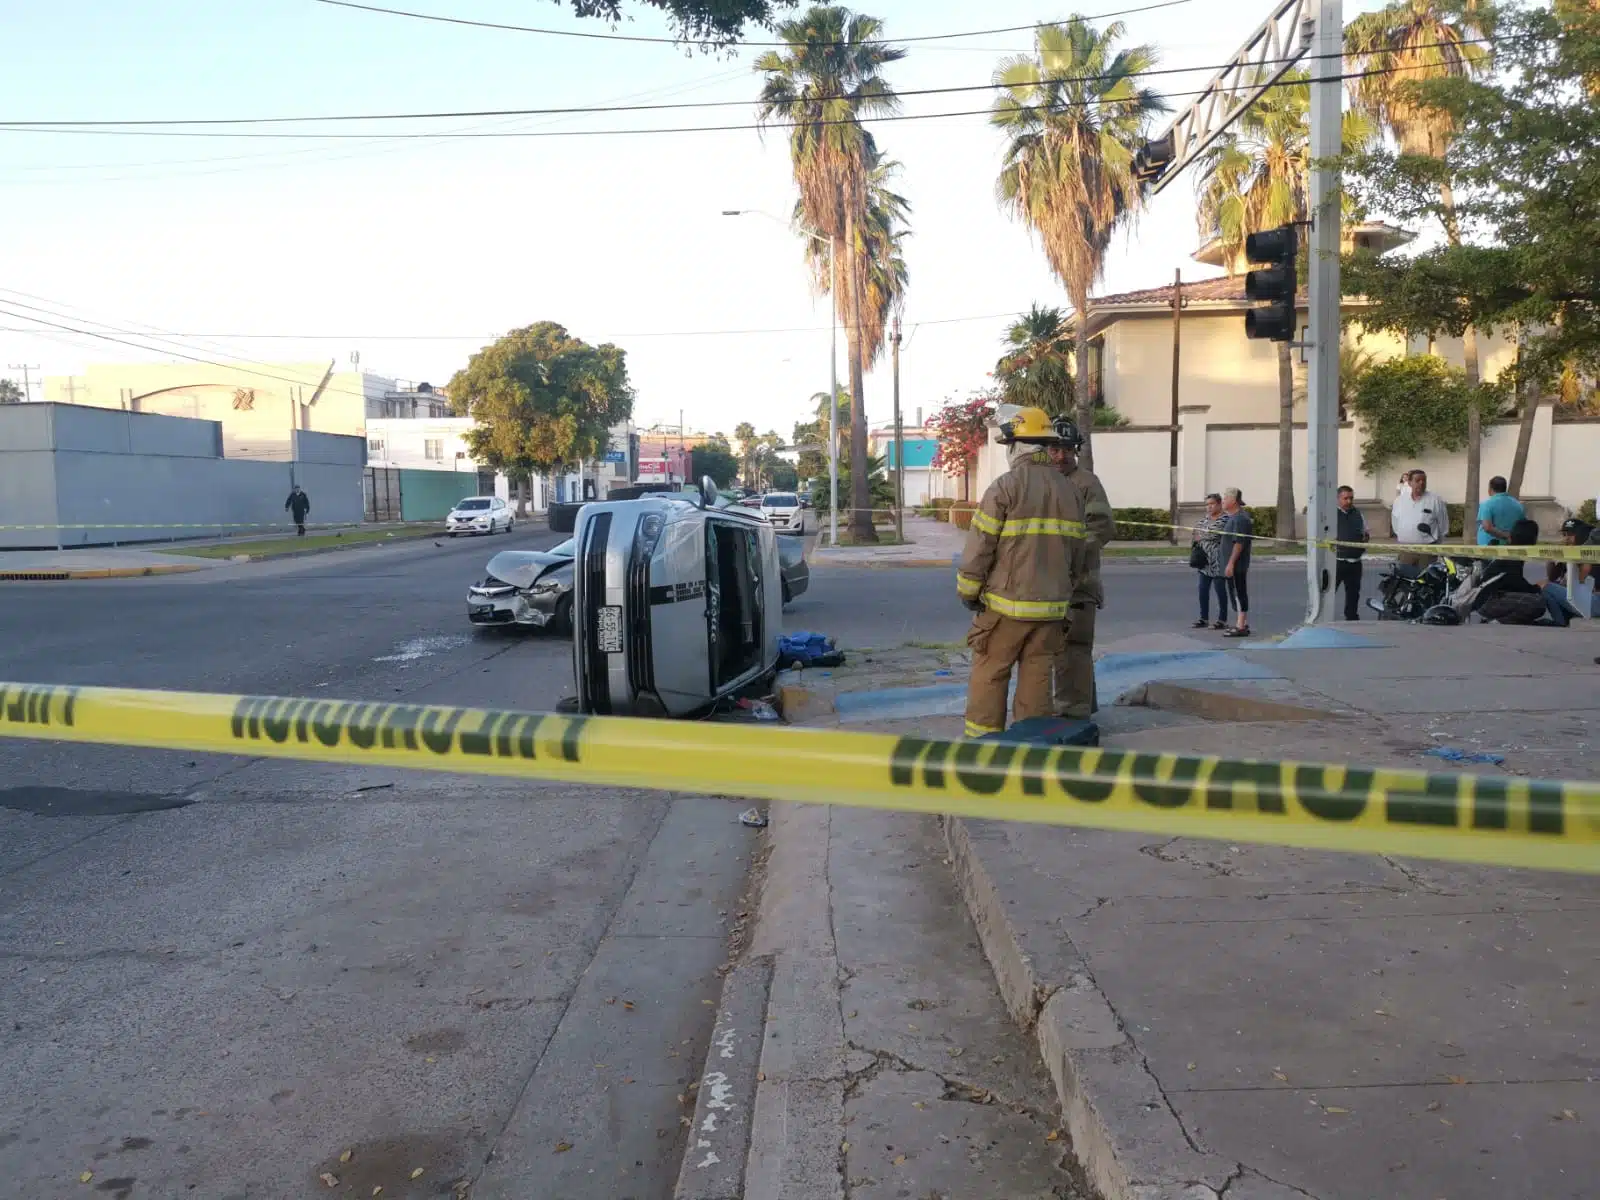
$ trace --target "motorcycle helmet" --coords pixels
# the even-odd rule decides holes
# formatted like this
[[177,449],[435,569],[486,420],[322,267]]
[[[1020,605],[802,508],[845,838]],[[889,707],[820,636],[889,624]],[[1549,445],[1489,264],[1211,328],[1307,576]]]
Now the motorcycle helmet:
[[1061,439],[1054,424],[1044,410],[1036,407],[1026,407],[1020,409],[1012,416],[1001,423],[999,442],[1008,445],[1019,443],[1044,445],[1061,444]]
[[1446,604],[1436,604],[1427,609],[1418,620],[1421,624],[1441,626],[1454,626],[1462,624],[1460,617],[1453,606]]

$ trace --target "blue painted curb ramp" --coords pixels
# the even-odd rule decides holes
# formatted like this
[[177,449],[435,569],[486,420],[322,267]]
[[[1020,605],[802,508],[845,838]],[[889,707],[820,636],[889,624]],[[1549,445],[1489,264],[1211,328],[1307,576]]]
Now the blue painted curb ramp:
[[1384,643],[1375,641],[1368,637],[1330,626],[1303,626],[1295,629],[1281,641],[1256,643],[1239,647],[1248,651],[1271,650],[1379,649],[1384,647]]
[[[1096,664],[1096,680],[1102,706],[1110,705],[1127,692],[1152,680],[1257,680],[1280,678],[1273,671],[1230,650],[1106,654]],[[835,710],[841,723],[895,720],[920,717],[962,715],[967,692],[964,683],[894,688],[839,694],[835,699]]]

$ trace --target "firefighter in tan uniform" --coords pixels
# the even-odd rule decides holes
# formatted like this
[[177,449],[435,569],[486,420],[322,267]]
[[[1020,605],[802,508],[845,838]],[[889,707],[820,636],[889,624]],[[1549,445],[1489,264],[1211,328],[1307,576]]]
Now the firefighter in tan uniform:
[[964,726],[968,738],[998,732],[1006,727],[1007,694],[1012,667],[1018,668],[1013,720],[1052,715],[1056,708],[1053,687],[1054,663],[1064,653],[1070,602],[1085,567],[1087,543],[1081,502],[1062,472],[1066,452],[1061,438],[1042,409],[1025,407],[1001,427],[1001,443],[1011,445],[1009,471],[992,482],[973,517],[957,578],[958,595],[976,614],[967,640],[973,654]]
[[1097,708],[1093,653],[1097,611],[1106,602],[1101,577],[1102,549],[1115,537],[1115,521],[1107,493],[1096,475],[1078,462],[1083,440],[1078,427],[1069,417],[1057,417],[1054,425],[1068,453],[1062,467],[1081,504],[1088,535],[1085,569],[1076,580],[1076,589],[1073,595],[1064,653],[1057,661],[1055,679],[1056,715],[1088,720]]

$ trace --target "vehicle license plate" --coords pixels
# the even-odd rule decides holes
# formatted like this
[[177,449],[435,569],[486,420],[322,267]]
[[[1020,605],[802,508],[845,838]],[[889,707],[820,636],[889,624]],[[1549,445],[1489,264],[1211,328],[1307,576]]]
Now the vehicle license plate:
[[597,631],[599,650],[604,653],[620,653],[624,651],[621,606],[601,606],[598,611]]

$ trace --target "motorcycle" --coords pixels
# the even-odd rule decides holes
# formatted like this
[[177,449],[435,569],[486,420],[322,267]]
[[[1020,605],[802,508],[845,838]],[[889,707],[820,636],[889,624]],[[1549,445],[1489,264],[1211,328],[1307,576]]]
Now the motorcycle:
[[1415,622],[1423,620],[1430,611],[1450,604],[1455,593],[1469,576],[1473,567],[1472,561],[1441,556],[1425,566],[1397,564],[1379,580],[1378,596],[1368,598],[1368,606],[1378,614],[1378,619]]

